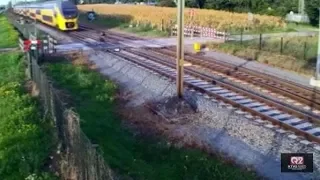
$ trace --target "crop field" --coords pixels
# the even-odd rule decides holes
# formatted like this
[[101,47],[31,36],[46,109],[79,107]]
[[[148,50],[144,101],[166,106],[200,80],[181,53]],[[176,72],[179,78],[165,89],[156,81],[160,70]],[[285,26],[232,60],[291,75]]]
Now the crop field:
[[[185,11],[185,24],[188,24],[192,23],[196,25],[215,28],[219,30],[232,31],[236,31],[245,28],[248,30],[254,31],[271,30],[284,28],[288,25],[279,17],[260,15],[254,15],[252,21],[248,21],[248,14],[244,13],[233,13],[222,11],[199,9],[195,10],[195,15],[192,20],[189,15],[190,9],[186,8]],[[89,11],[93,10],[100,15],[105,15],[111,17],[116,18],[120,20],[132,23],[143,22],[148,22],[155,26],[159,26],[163,23],[164,26],[168,27],[170,24],[170,22],[174,23],[176,19],[177,8],[161,7],[148,6],[130,5],[120,5],[98,4],[94,5],[78,5],[79,10],[84,11]]]

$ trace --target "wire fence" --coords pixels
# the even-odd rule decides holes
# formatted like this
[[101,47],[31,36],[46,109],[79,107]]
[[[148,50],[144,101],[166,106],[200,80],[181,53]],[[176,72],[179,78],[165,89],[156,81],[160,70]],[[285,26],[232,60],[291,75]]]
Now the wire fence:
[[284,35],[272,36],[265,34],[251,35],[247,35],[239,34],[233,41],[229,41],[228,43],[241,46],[247,48],[263,51],[273,52],[278,53],[284,55],[288,55],[293,56],[299,59],[308,60],[315,58],[317,55],[317,41],[318,37],[315,35],[295,36],[297,37],[288,36]]
[[80,117],[62,100],[63,98],[62,94],[55,88],[53,83],[39,64],[42,56],[38,54],[38,51],[28,51],[26,55],[27,74],[32,81],[36,84],[36,88],[39,93],[39,96],[41,100],[45,114],[52,119],[56,129],[56,136],[58,139],[59,145],[58,152],[59,162],[57,166],[61,179],[76,180],[106,180],[113,179],[113,175],[109,167],[105,164],[102,152],[97,145],[91,143],[88,138],[81,129],[80,124]]

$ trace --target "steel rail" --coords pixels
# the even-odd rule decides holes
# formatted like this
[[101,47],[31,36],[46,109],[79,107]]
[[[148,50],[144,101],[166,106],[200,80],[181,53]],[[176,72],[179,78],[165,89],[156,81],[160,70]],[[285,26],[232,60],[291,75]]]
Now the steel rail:
[[[209,91],[202,87],[196,85],[192,83],[184,81],[184,84],[189,87],[193,88],[203,93],[205,93],[216,98],[217,99],[222,101],[226,103],[260,117],[265,120],[267,120],[282,127],[282,128],[290,130],[296,133],[305,137],[309,140],[315,142],[320,143],[320,138],[316,135],[297,128],[289,124],[282,122],[279,120],[271,117],[267,115],[262,112],[259,112],[242,104],[227,98],[223,96],[213,92]],[[126,60],[134,63],[168,77],[172,79],[176,79],[176,74],[169,71],[169,72],[164,71],[161,67],[158,67],[153,64],[148,63],[145,61],[137,60],[133,55],[131,58],[126,54],[112,52],[108,52],[113,54]],[[216,85],[230,89],[234,92],[241,94],[247,94],[246,91],[239,88],[236,88],[224,82],[215,81],[214,86]],[[198,78],[198,79],[202,79],[208,82],[212,82],[212,77],[198,73],[188,69],[186,69],[187,73]],[[160,61],[161,62],[155,62],[165,66],[169,67],[174,70],[175,66],[171,64],[170,65]],[[263,98],[258,97],[262,102],[266,102],[267,100]],[[248,96],[254,96],[252,93]]]
[[[314,125],[319,122],[319,117],[312,116],[305,114],[290,107],[283,103],[276,102],[268,98],[242,88],[230,83],[221,81],[211,76],[198,72],[187,67],[185,71],[189,79],[185,79],[184,84],[206,94],[214,97],[233,106],[258,116],[273,123],[278,125],[284,129],[288,129],[307,138],[308,140],[320,143],[320,128]],[[143,67],[145,67],[168,77],[172,79],[176,79],[175,62],[166,61],[150,57],[150,55],[143,56],[135,51],[129,49],[116,53],[108,50],[104,50],[124,59],[135,63]],[[252,99],[260,104],[258,108],[248,107],[248,103],[243,103],[243,101],[252,102]],[[303,121],[306,120],[315,123],[308,129],[302,128],[298,128],[299,125],[309,125]],[[212,91],[212,87],[217,88],[223,88],[224,91],[227,91],[227,94],[220,94],[216,91]],[[299,121],[301,124],[295,125],[287,121]],[[138,60],[137,56],[147,60]],[[194,77],[192,81],[190,80],[190,75]],[[196,80],[199,85],[192,83]],[[234,99],[245,98],[239,101]],[[76,36],[75,38],[84,38],[82,37]],[[267,112],[263,110],[267,107]],[[208,90],[208,86],[212,86]],[[296,117],[302,118],[298,120]],[[131,59],[128,53],[131,54]],[[205,82],[208,84],[203,84]],[[201,80],[204,80],[202,83]]]
[[[267,77],[264,79],[261,77],[251,73],[245,72],[237,67],[228,67],[212,61],[204,60],[199,58],[197,59],[186,55],[185,60],[195,65],[198,65],[213,71],[221,73],[226,75],[249,83],[263,88],[279,94],[297,101],[306,105],[313,108],[320,109],[320,94],[310,94],[302,93],[300,87],[299,89],[295,88],[288,88],[287,85],[280,82],[273,77],[272,79]],[[155,52],[162,55],[165,55],[172,58],[173,54],[172,52],[168,53],[160,49],[156,48],[145,48]],[[316,99],[318,95],[319,100]]]

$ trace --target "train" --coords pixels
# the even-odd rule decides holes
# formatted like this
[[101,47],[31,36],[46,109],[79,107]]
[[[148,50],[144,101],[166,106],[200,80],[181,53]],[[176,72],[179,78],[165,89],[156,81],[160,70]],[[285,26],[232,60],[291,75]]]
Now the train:
[[23,4],[15,5],[13,7],[13,12],[20,15],[30,18],[63,31],[68,31],[77,30],[79,27],[78,22],[79,12],[77,6],[73,3],[67,0],[53,0],[55,1],[36,2],[32,2]]

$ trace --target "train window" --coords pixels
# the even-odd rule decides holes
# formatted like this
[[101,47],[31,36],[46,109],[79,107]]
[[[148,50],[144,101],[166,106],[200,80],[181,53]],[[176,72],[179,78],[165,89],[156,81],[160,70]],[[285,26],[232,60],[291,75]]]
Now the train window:
[[76,18],[78,15],[78,13],[76,9],[63,9],[63,15],[67,18]]
[[49,16],[43,15],[42,18],[43,20],[49,22],[53,22],[53,20],[51,16]]

